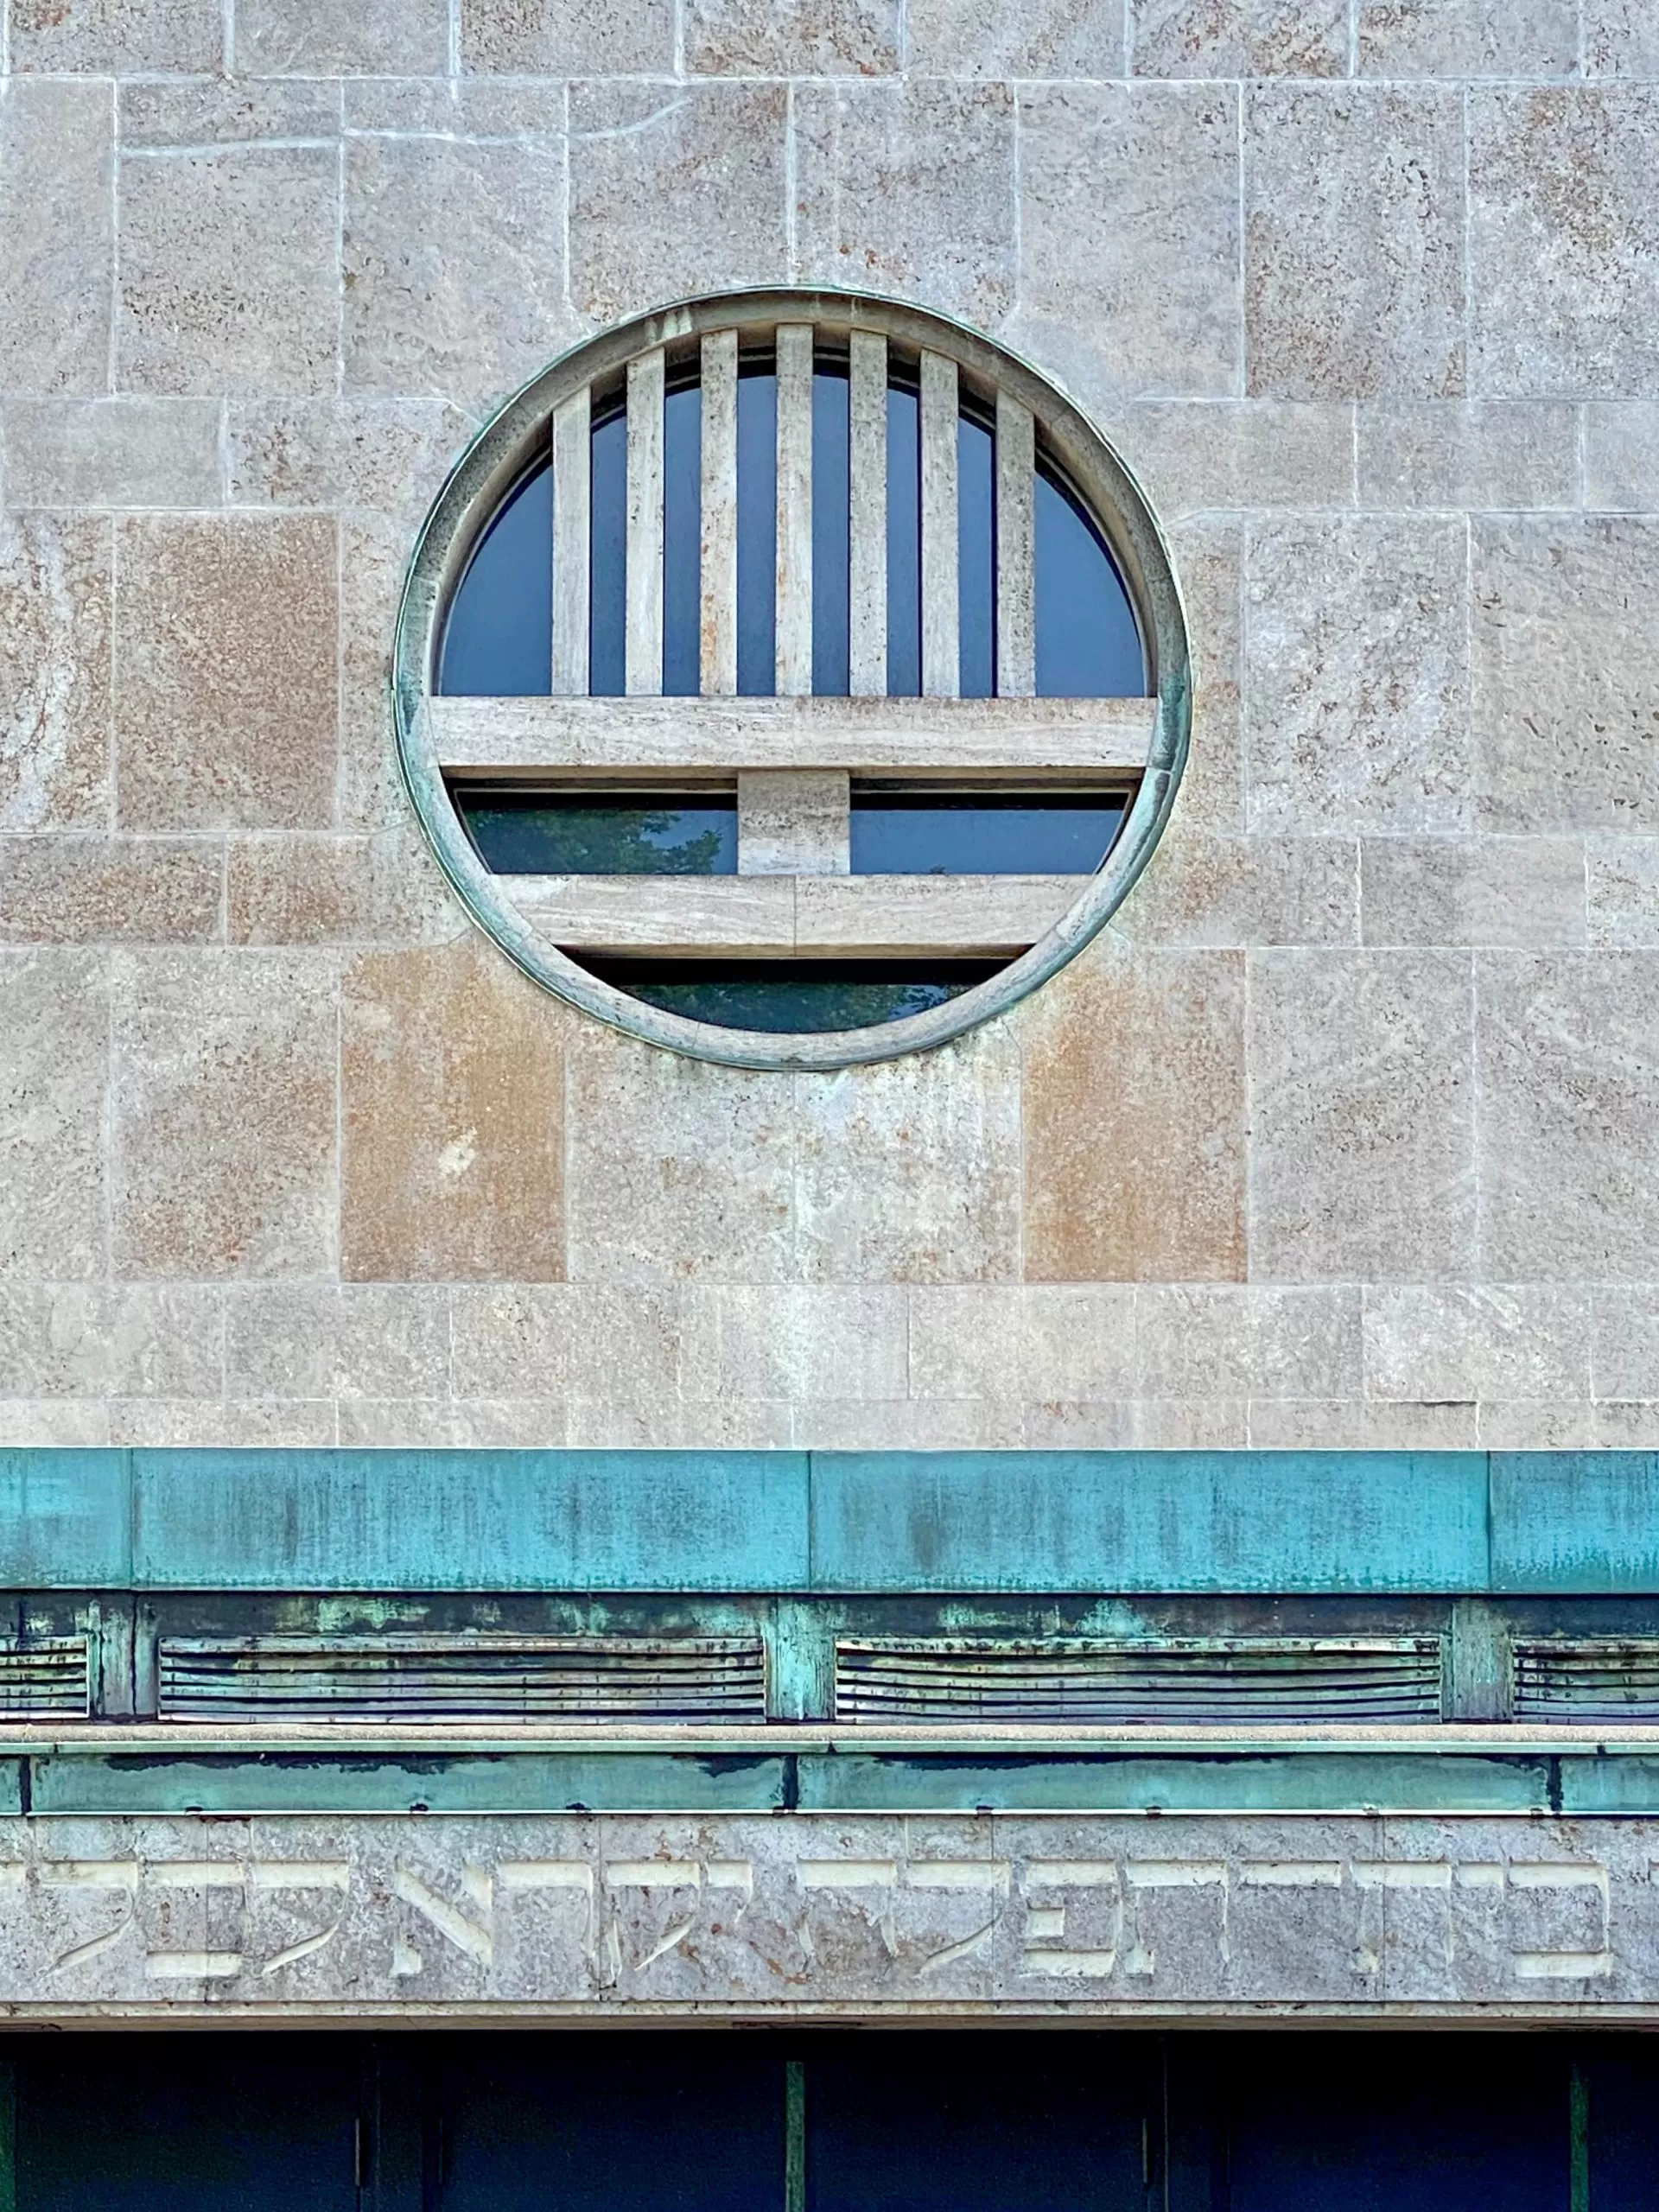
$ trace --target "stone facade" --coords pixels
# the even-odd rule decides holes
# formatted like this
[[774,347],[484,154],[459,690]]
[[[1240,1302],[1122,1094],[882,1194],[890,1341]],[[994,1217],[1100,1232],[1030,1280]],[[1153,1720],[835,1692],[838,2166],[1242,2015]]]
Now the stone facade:
[[[1659,1443],[1659,267],[1655,31],[1640,5],[1297,0],[421,0],[345,8],[270,0],[10,0],[0,126],[0,1440],[9,1444],[1560,1446]],[[1026,355],[1089,410],[1141,476],[1170,534],[1200,669],[1191,766],[1166,842],[1106,937],[1022,1007],[933,1056],[831,1077],[746,1074],[665,1057],[543,996],[469,929],[425,851],[397,778],[385,684],[393,613],[415,528],[472,425],[517,383],[607,320],[698,289],[796,281],[855,283],[966,317]]]

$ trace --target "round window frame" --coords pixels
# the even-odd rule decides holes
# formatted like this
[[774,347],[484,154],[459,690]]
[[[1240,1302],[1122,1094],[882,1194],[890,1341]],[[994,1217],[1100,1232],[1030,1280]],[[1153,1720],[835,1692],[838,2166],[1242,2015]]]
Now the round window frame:
[[[400,772],[427,841],[470,918],[522,972],[559,999],[646,1043],[707,1063],[759,1071],[830,1072],[937,1049],[1016,1006],[1071,961],[1110,920],[1142,872],[1166,824],[1188,755],[1192,702],[1191,656],[1182,596],[1166,538],[1135,476],[1105,437],[1048,377],[1007,349],[955,319],[855,289],[748,289],[690,299],[639,315],[579,342],[521,387],[486,423],[451,469],[418,532],[398,607],[392,657],[392,706]],[[1004,390],[1032,410],[1046,448],[1079,494],[1117,563],[1142,632],[1156,713],[1146,766],[1122,825],[1102,867],[1084,880],[1076,901],[1043,938],[988,978],[936,1007],[882,1024],[840,1030],[790,1033],[731,1029],[660,1009],[606,982],[545,940],[512,902],[471,844],[439,767],[425,706],[435,679],[446,608],[484,531],[537,457],[556,407],[582,387],[620,373],[637,354],[721,328],[764,330],[806,321],[821,331],[871,329],[905,346],[944,352],[980,386]]]

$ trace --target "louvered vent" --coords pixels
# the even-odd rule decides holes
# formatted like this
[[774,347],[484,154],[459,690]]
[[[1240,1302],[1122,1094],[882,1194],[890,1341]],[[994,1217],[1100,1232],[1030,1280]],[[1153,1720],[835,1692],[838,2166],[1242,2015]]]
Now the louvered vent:
[[410,1720],[563,1719],[568,1719],[754,1720],[765,1718],[765,1655],[758,1639],[643,1640],[413,1636],[333,1640],[270,1637],[213,1641],[164,1639],[160,1649],[159,1708],[162,1719],[191,1721],[289,1718],[378,1719]]
[[0,1714],[15,1718],[62,1716],[84,1719],[89,1711],[87,1644],[83,1637],[30,1640],[0,1639]]
[[1515,1710],[1516,1719],[1624,1723],[1659,1723],[1659,1639],[1586,1639],[1579,1641],[1521,1643],[1515,1647]]
[[836,1702],[838,1719],[1225,1723],[1330,1719],[1437,1721],[1440,1713],[1440,1656],[1438,1639],[1321,1640],[1007,1643],[977,1640],[913,1642],[849,1640],[837,1644]]

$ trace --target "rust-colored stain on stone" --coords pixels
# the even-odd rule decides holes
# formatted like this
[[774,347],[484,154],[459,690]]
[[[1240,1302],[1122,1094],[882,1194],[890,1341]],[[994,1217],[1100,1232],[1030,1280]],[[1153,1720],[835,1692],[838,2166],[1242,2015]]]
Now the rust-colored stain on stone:
[[564,1276],[563,1063],[565,1036],[573,1017],[516,975],[493,951],[468,938],[442,950],[365,954],[347,963],[342,1012],[342,1275],[352,1281],[554,1281]]

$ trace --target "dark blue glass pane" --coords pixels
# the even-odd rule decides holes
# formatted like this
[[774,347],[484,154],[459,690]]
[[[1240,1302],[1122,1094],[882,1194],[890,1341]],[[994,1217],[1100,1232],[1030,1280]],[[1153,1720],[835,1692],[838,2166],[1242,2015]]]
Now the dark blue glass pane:
[[920,689],[920,556],[919,402],[915,391],[890,388],[887,403],[888,480],[887,486],[887,690],[893,696],[918,696]]
[[551,686],[552,480],[550,467],[544,464],[523,481],[493,521],[472,558],[448,613],[440,658],[439,690],[445,694],[494,696],[545,695]]
[[958,423],[958,593],[960,639],[959,679],[963,697],[992,696],[994,687],[995,593],[994,576],[994,441],[989,429],[966,416]]
[[979,962],[792,962],[594,961],[584,963],[595,973],[651,1005],[717,1026],[800,1034],[883,1023],[942,1004],[995,972],[1000,963]]
[[700,687],[701,392],[696,386],[667,394],[664,413],[664,692],[674,696],[696,696]]
[[741,372],[738,391],[738,691],[746,696],[771,696],[775,689],[776,471],[776,378],[772,372]]
[[1134,696],[1146,692],[1146,664],[1135,620],[1120,577],[1095,531],[1066,494],[1039,471],[1037,478],[1035,509],[1035,591],[1037,691],[1044,696]]
[[707,794],[607,797],[556,794],[498,794],[465,791],[456,793],[456,807],[483,860],[495,873],[673,875],[735,874],[737,863],[737,812],[735,798]]
[[819,370],[815,374],[813,391],[813,689],[821,695],[846,695],[849,684],[849,385],[844,372]]
[[1098,868],[1122,822],[1125,801],[1117,794],[943,794],[876,791],[853,793],[850,868],[855,874],[1090,874]]
[[592,442],[590,690],[595,695],[620,696],[625,690],[626,591],[626,415],[620,410],[594,427]]

